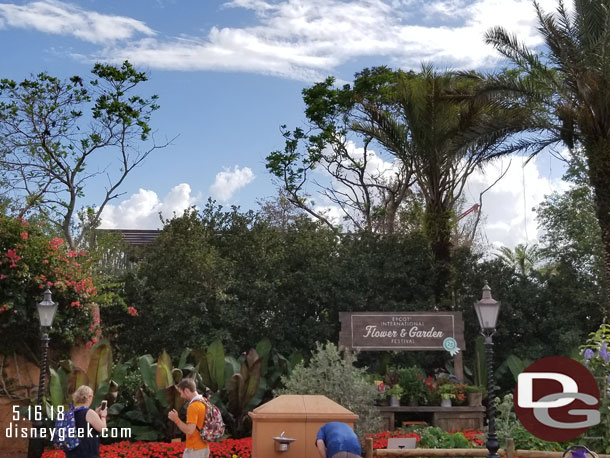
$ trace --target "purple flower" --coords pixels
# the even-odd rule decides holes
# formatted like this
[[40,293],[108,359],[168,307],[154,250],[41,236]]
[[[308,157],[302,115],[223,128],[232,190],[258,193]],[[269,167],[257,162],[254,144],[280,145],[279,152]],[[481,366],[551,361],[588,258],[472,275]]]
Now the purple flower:
[[610,353],[608,353],[608,347],[607,343],[603,343],[598,352],[599,357],[600,357],[606,362],[608,362],[610,359]]
[[585,364],[589,362],[589,361],[594,355],[594,353],[592,349],[588,348],[584,351],[584,356]]

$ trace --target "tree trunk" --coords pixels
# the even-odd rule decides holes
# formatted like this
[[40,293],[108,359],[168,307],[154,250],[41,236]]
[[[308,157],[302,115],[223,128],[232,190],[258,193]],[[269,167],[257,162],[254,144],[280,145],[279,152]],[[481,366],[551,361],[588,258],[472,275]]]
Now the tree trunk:
[[436,277],[434,286],[435,302],[438,305],[445,294],[450,274],[451,246],[451,212],[443,208],[442,205],[429,205],[426,210],[425,221],[425,230],[431,244],[431,248],[434,256]]
[[589,169],[589,177],[594,193],[596,212],[601,231],[601,236],[604,252],[605,276],[605,303],[601,305],[602,315],[606,323],[608,316],[608,311],[610,303],[610,290],[607,285],[610,285],[610,139],[601,139],[594,143],[589,145],[585,145],[585,149],[588,161]]

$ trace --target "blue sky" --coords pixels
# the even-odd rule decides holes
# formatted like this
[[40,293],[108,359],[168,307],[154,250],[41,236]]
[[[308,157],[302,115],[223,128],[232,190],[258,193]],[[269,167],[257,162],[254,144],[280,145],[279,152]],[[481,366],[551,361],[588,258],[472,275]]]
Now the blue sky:
[[[87,75],[95,61],[118,63],[127,59],[150,76],[146,91],[160,95],[160,107],[152,122],[158,140],[178,136],[168,148],[154,152],[127,180],[122,189],[125,194],[113,202],[104,216],[104,227],[159,227],[157,212],[167,215],[212,197],[222,203],[256,209],[256,200],[276,194],[274,183],[263,165],[266,154],[283,146],[279,125],[295,126],[304,123],[301,89],[332,74],[340,81],[350,81],[354,72],[368,66],[385,64],[394,68],[417,69],[424,60],[443,68],[473,68],[490,70],[504,63],[482,39],[484,32],[493,25],[503,25],[531,46],[538,46],[531,2],[523,0],[354,0],[350,1],[332,0],[156,0],[8,1],[0,0],[0,76],[19,80],[44,70],[55,76]],[[504,180],[485,196],[485,238],[489,243],[513,245],[518,242],[535,240],[537,229],[531,208],[551,191],[566,188],[560,180],[561,165],[542,156],[522,170],[521,159],[515,158]],[[475,203],[479,193],[508,165],[508,160],[493,164],[473,177],[465,199]],[[103,183],[92,183],[83,204],[93,204]],[[548,10],[554,9],[554,1],[546,0],[540,3]],[[380,163],[392,166],[388,158],[379,157]],[[318,205],[327,205],[321,197]]]

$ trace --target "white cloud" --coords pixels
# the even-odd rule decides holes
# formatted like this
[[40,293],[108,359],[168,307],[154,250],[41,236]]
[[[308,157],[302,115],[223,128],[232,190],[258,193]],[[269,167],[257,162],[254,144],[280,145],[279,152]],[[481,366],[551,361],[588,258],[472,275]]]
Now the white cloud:
[[547,176],[542,172],[536,159],[532,160],[524,166],[525,160],[521,157],[515,156],[511,158],[503,158],[487,164],[482,170],[478,170],[469,177],[464,195],[467,207],[479,201],[479,194],[501,176],[504,171],[508,168],[506,175],[492,188],[484,194],[483,201],[482,214],[485,221],[481,229],[484,236],[490,244],[497,246],[505,245],[512,248],[519,243],[535,243],[539,240],[541,233],[533,208],[537,206],[550,194],[555,191],[563,191],[568,189],[569,184],[563,180]]
[[66,35],[72,35],[84,41],[100,44],[104,44],[110,41],[129,39],[138,34],[154,35],[153,31],[142,22],[128,17],[120,16],[105,15],[91,11],[87,11],[70,4],[53,0],[43,0],[20,5],[8,3],[0,3],[0,26],[5,27],[30,28],[47,33]]
[[[224,27],[212,27],[207,36],[173,39],[147,39],[127,46],[104,50],[103,58],[119,61],[125,59],[152,67],[191,70],[241,71],[268,74],[308,81],[321,78],[341,65],[354,59],[367,56],[383,56],[394,66],[417,69],[423,61],[432,61],[439,65],[457,68],[491,66],[500,58],[493,48],[483,42],[484,33],[493,25],[502,25],[515,34],[529,46],[539,45],[541,41],[536,31],[534,11],[530,0],[427,1],[420,0],[400,3],[381,0],[356,0],[348,2],[337,0],[287,0],[276,2],[260,0],[234,0],[224,6],[252,10],[259,21],[256,25],[240,28]],[[553,4],[553,0],[545,0],[542,5]]]
[[106,229],[156,229],[162,226],[159,213],[165,218],[170,218],[175,214],[179,215],[196,202],[197,198],[192,196],[190,185],[183,183],[175,186],[161,201],[155,191],[142,189],[126,200],[117,205],[108,205],[103,211],[101,228]]
[[[483,36],[491,26],[502,25],[530,46],[540,45],[541,40],[536,30],[534,10],[530,0],[408,0],[279,0],[235,0],[225,3],[224,7],[251,10],[255,17],[252,25],[244,27],[225,27],[218,23],[201,36],[160,37],[141,21],[125,17],[103,15],[55,0],[43,0],[22,6],[8,3],[0,4],[0,23],[14,27],[30,27],[44,32],[73,35],[81,39],[103,45],[92,58],[112,62],[121,62],[126,59],[135,64],[155,68],[189,71],[235,71],[274,75],[308,82],[324,77],[346,63],[362,57],[380,56],[393,66],[417,69],[422,61],[433,62],[442,67],[462,68],[494,65],[499,57],[493,48],[483,43]],[[555,0],[542,0],[541,4],[548,11],[555,9]],[[143,34],[147,37],[118,43]]]
[[211,195],[222,202],[228,202],[235,193],[236,192],[250,183],[255,179],[255,176],[251,169],[247,167],[239,168],[239,166],[234,166],[233,171],[226,169],[224,171],[217,173],[215,180],[210,189]]

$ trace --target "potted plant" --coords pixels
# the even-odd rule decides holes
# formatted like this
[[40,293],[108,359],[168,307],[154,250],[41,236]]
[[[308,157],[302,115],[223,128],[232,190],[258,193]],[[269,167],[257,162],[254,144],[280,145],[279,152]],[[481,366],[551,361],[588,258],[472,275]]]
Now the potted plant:
[[399,378],[399,382],[404,391],[403,397],[408,404],[408,405],[415,406],[421,402],[425,402],[427,389],[424,383],[424,375],[422,370],[416,366],[405,368],[403,368],[398,371]]
[[466,389],[467,385],[462,383],[453,384],[453,392],[454,396],[452,404],[459,406],[467,404],[467,393]]
[[454,385],[449,383],[438,385],[438,391],[440,395],[441,399],[441,407],[451,407],[452,404],[451,400],[455,398],[456,396],[454,392]]
[[390,406],[395,407],[401,406],[400,405],[400,399],[404,393],[404,389],[398,384],[396,384],[392,386],[392,387],[385,391],[386,395],[390,398]]
[[467,394],[468,404],[470,406],[482,406],[482,400],[484,389],[483,387],[474,385],[467,385],[465,390]]
[[377,405],[382,406],[388,406],[389,404],[389,399],[386,394],[387,394],[388,387],[386,386],[382,380],[374,380],[374,382],[376,386],[379,393],[379,396],[377,400]]
[[441,399],[438,390],[438,384],[434,377],[428,376],[424,381],[426,403],[430,405],[439,405]]

